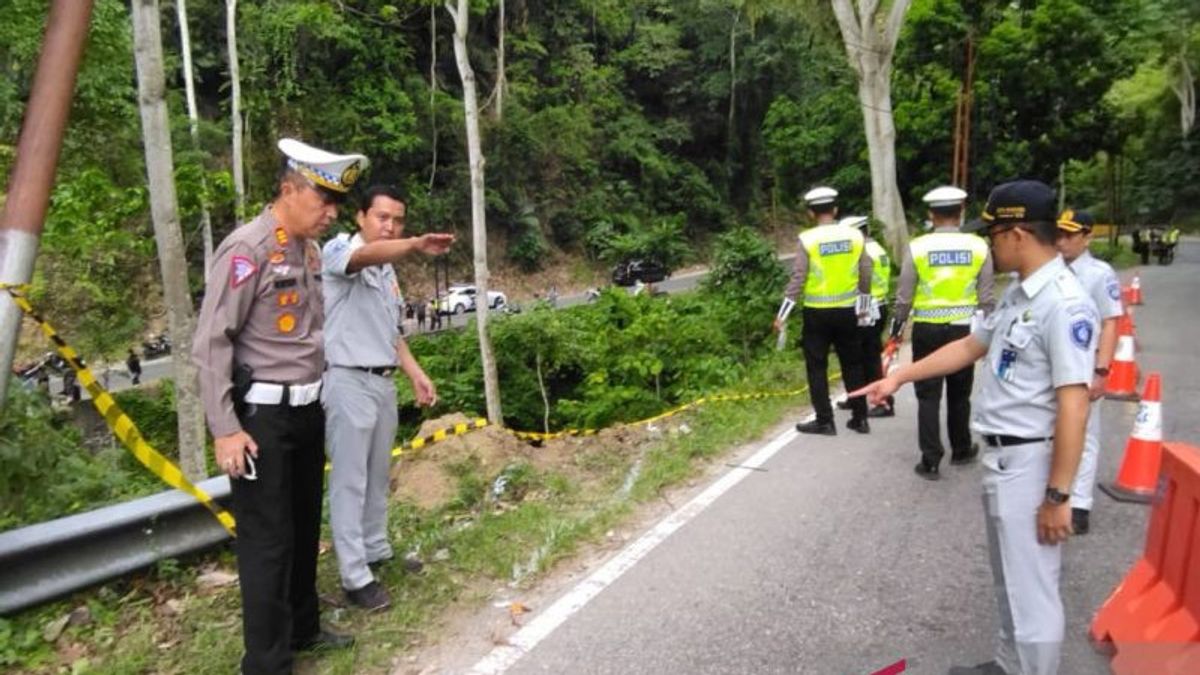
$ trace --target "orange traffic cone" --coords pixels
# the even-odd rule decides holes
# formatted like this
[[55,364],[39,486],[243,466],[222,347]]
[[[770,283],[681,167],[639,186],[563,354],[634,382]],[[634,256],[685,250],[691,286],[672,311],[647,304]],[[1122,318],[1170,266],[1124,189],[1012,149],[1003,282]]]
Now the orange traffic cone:
[[1140,275],[1135,273],[1130,285],[1130,297],[1129,304],[1134,305],[1143,305],[1143,299],[1140,281]]
[[1118,318],[1118,341],[1114,357],[1106,383],[1105,397],[1110,399],[1125,400],[1138,400],[1136,389],[1139,375],[1135,359],[1135,344],[1132,327],[1132,319],[1128,313]]
[[1150,373],[1132,431],[1127,443],[1121,467],[1115,482],[1101,484],[1101,489],[1118,501],[1148,503],[1156,492],[1159,472],[1162,458],[1162,429],[1161,382],[1159,373]]

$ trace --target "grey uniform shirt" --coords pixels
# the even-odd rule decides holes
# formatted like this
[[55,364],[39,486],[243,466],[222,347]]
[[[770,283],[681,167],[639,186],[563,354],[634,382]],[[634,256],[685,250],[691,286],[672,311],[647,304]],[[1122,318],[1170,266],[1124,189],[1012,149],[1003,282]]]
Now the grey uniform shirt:
[[[808,271],[809,261],[807,252],[802,242],[798,241],[798,245],[794,260],[793,273],[784,293],[785,298],[795,301],[797,296],[805,287]],[[859,280],[858,285],[858,292],[865,295],[870,293],[871,282],[873,271],[872,260],[866,251],[865,246],[866,239],[864,236],[864,248],[858,263]],[[815,226],[820,227],[836,224],[829,223]]]
[[232,374],[235,364],[252,367],[254,381],[294,384],[306,384],[320,380],[324,367],[323,337],[324,313],[321,287],[320,252],[315,242],[288,237],[268,206],[258,217],[230,233],[215,252],[191,354],[198,368],[201,395],[209,427],[215,438],[242,430],[234,411],[232,395]]
[[1076,384],[1089,385],[1093,379],[1094,357],[1099,331],[1097,308],[1060,256],[1056,256],[1023,281],[1016,281],[1008,286],[995,312],[977,324],[971,335],[988,348],[972,403],[972,429],[981,434],[1000,434],[1028,438],[1052,437],[1057,413],[1056,388]]
[[1101,320],[1120,317],[1123,313],[1120,284],[1116,273],[1109,264],[1092,256],[1090,252],[1086,250],[1068,265],[1075,274],[1085,291],[1097,306]]
[[341,234],[326,243],[323,250],[324,302],[326,316],[325,347],[327,361],[334,366],[384,367],[396,365],[397,359],[396,345],[400,335],[399,326],[403,301],[394,269],[391,265],[368,266],[352,273],[346,271],[353,252],[365,244],[360,235]]
[[[917,273],[910,248],[905,253],[898,282],[894,304],[894,323],[903,324],[907,319],[912,307],[917,279]],[[983,310],[985,314],[990,314],[994,306],[994,271],[991,253],[989,249],[976,278],[977,309]],[[943,226],[934,229],[934,233],[952,232],[959,233],[959,227]]]

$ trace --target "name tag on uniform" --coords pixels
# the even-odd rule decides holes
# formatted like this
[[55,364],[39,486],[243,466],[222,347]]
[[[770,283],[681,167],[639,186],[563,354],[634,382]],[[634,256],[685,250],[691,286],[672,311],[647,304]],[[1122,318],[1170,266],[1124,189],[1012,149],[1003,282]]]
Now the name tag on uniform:
[[1001,350],[996,369],[996,374],[999,379],[1012,383],[1015,379],[1015,364],[1018,354],[1016,350],[1006,348]]
[[822,243],[819,246],[819,255],[824,256],[851,253],[851,240],[838,241]]
[[968,266],[972,264],[973,260],[973,253],[969,250],[949,250],[947,251],[932,251],[928,253],[928,263],[931,267],[950,266]]

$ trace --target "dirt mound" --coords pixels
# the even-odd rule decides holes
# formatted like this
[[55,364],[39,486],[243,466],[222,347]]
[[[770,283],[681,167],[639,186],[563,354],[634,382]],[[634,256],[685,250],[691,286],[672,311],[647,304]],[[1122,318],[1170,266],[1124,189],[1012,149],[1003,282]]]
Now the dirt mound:
[[[522,440],[501,427],[489,426],[460,436],[455,436],[416,451],[406,451],[392,467],[391,482],[393,496],[426,509],[438,508],[455,498],[458,488],[453,469],[467,462],[489,480],[514,463],[525,462],[540,471],[551,471],[564,474],[576,480],[587,481],[605,478],[604,470],[597,471],[596,456],[604,454],[623,456],[637,453],[639,446],[651,437],[641,426],[619,426],[603,430],[593,435],[552,439],[536,445]],[[424,422],[418,436],[428,436],[440,429],[448,429],[457,424],[470,423],[471,419],[459,412]]]

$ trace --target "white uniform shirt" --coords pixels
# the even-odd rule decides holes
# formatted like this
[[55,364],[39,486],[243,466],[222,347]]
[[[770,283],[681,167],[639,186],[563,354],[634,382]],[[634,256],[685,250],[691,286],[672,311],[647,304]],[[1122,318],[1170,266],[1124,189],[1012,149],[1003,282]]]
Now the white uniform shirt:
[[334,366],[385,367],[397,364],[396,345],[400,335],[399,326],[403,301],[394,269],[391,265],[374,265],[349,274],[346,270],[353,252],[365,243],[358,233],[353,236],[343,233],[326,243],[322,252],[325,316],[325,361]]
[[972,429],[981,434],[995,434],[1029,438],[1053,436],[1057,409],[1056,389],[1067,385],[1091,383],[1099,328],[1098,310],[1060,255],[1044,265],[1023,281],[1010,284],[995,311],[974,328],[972,336],[988,348],[972,405]]
[[1097,306],[1101,320],[1122,316],[1121,289],[1117,275],[1109,264],[1092,256],[1090,252],[1086,250],[1068,265],[1075,274],[1085,291]]

